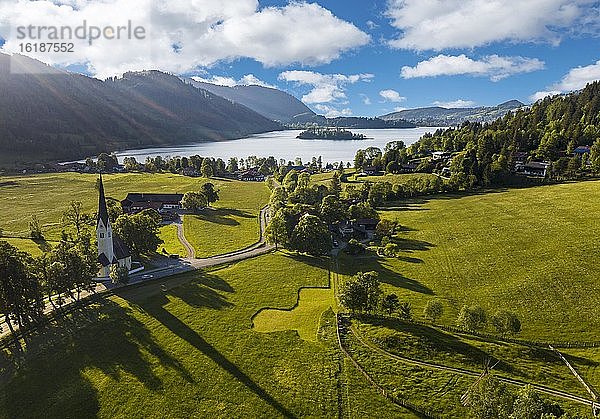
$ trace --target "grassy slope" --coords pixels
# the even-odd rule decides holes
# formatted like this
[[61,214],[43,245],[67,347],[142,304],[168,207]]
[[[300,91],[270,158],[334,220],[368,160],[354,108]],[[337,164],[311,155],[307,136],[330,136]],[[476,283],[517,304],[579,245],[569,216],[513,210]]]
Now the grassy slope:
[[196,251],[196,257],[206,257],[233,251],[250,245],[258,241],[259,231],[259,221],[258,216],[260,209],[268,203],[270,192],[265,183],[243,182],[232,181],[219,183],[220,195],[220,201],[213,205],[214,208],[207,209],[198,215],[189,215],[184,217],[184,228],[186,237]]
[[566,340],[597,340],[600,323],[600,284],[597,280],[597,256],[600,246],[597,237],[597,223],[595,215],[599,210],[600,182],[587,182],[507,191],[480,195],[440,197],[406,204],[405,208],[381,213],[383,217],[398,220],[406,229],[398,235],[397,241],[403,251],[399,259],[367,258],[348,262],[346,273],[372,269],[379,270],[388,290],[393,290],[411,302],[418,316],[430,298],[442,298],[447,310],[442,322],[453,323],[462,304],[479,304],[491,311],[501,308],[515,310],[523,321],[522,336],[535,339]]
[[[0,177],[0,228],[7,234],[18,236],[27,236],[29,232],[29,223],[33,214],[39,218],[46,238],[50,240],[56,240],[60,238],[62,214],[73,200],[82,201],[85,211],[94,212],[97,207],[97,193],[95,189],[96,175],[62,173],[17,177]],[[234,250],[256,241],[258,234],[257,210],[268,201],[268,188],[263,184],[214,179],[210,179],[221,191],[221,199],[216,205],[218,212],[209,216],[201,216],[188,227],[190,241],[198,248],[200,255],[204,255],[220,253],[219,249]],[[117,174],[104,176],[107,196],[121,200],[130,192],[146,192],[183,193],[189,191],[197,191],[207,179],[198,179],[169,174]],[[34,250],[38,246],[30,241],[22,241],[19,247],[25,250]],[[224,243],[213,239],[216,237],[221,238]]]
[[287,330],[294,330],[298,331],[300,337],[306,340],[316,341],[320,317],[328,308],[335,308],[335,302],[331,288],[305,288],[300,291],[299,299],[296,306],[291,310],[286,308],[278,309],[269,309],[261,311],[253,320],[255,330],[262,332],[267,332]]
[[166,225],[161,227],[160,232],[160,237],[164,243],[159,247],[158,252],[162,254],[166,253],[171,254],[177,254],[185,257],[187,253],[186,249],[181,243],[178,238],[177,231],[177,225]]
[[[257,333],[251,329],[250,318],[260,308],[273,305],[285,307],[293,305],[299,287],[304,285],[323,286],[327,284],[327,271],[319,260],[293,258],[278,253],[254,259],[210,273],[191,273],[191,281],[162,293],[158,284],[123,292],[120,297],[114,297],[103,307],[86,314],[98,316],[93,323],[76,332],[70,332],[73,324],[69,322],[53,331],[54,340],[13,377],[0,386],[0,417],[92,417],[276,417],[287,411],[299,416],[332,417],[337,415],[336,372],[339,368],[339,357],[333,346],[334,338],[330,333],[328,341],[310,342],[300,339],[295,332]],[[371,396],[355,400],[350,396],[355,411],[368,411]],[[378,409],[384,411],[385,401],[377,401]],[[174,277],[168,283],[185,282]]]
[[[362,182],[369,181],[374,183],[377,182],[388,182],[393,185],[400,184],[404,184],[411,179],[422,179],[435,178],[436,176],[431,174],[421,173],[409,173],[405,174],[388,174],[380,176],[364,176],[356,178],[356,181]],[[351,176],[350,181],[355,180]]]

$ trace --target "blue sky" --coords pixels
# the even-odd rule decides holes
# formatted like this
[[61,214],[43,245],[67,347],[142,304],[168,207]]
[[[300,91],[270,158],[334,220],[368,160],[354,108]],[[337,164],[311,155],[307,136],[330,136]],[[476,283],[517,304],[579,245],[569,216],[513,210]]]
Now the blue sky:
[[238,0],[234,2],[203,0],[194,4],[180,0],[161,1],[159,6],[152,0],[58,0],[35,2],[8,0],[0,8],[0,22],[4,21],[5,52],[15,52],[17,44],[5,28],[26,23],[42,24],[50,18],[56,21],[58,16],[69,24],[85,18],[105,24],[103,18],[118,9],[121,15],[138,22],[144,22],[142,10],[152,9],[152,19],[144,21],[152,35],[152,44],[144,46],[101,42],[73,56],[35,56],[43,61],[73,69],[101,78],[131,70],[154,68],[228,85],[258,83],[277,87],[294,94],[317,112],[331,115],[379,115],[399,109],[436,105],[474,106],[493,105],[513,99],[528,103],[549,93],[563,93],[584,87],[587,82],[600,78],[600,2],[587,0],[529,0],[522,2],[510,0],[320,0],[309,2]]

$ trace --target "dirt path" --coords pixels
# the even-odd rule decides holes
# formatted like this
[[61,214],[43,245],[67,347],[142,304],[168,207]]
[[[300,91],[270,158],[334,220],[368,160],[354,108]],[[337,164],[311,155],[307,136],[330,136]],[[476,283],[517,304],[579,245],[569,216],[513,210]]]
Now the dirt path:
[[[384,356],[390,359],[413,365],[456,373],[457,374],[470,376],[475,378],[480,376],[482,372],[447,366],[430,362],[404,357],[391,353],[383,349],[371,342],[361,336],[354,328],[350,327],[349,330],[353,335],[363,346]],[[550,388],[545,386],[529,383],[519,380],[501,376],[496,374],[495,376],[499,381],[516,386],[523,386],[530,384],[538,392],[590,406],[592,406],[593,401],[583,397],[571,394],[563,391]]]
[[181,215],[178,222],[175,223],[177,227],[177,235],[180,242],[185,248],[187,253],[186,258],[195,259],[195,249],[187,240],[184,233],[184,215]]
[[[95,294],[101,294],[110,291],[121,290],[125,291],[130,288],[134,288],[139,292],[148,285],[154,285],[149,290],[162,285],[170,286],[169,278],[176,275],[183,273],[241,261],[268,253],[275,247],[267,244],[265,238],[265,232],[268,221],[268,206],[264,206],[260,212],[260,229],[259,240],[254,244],[246,248],[209,258],[197,259],[189,256],[183,259],[172,260],[169,264],[153,270],[145,271],[132,275],[127,285],[119,285],[107,283],[98,284],[95,288]],[[5,317],[0,317],[0,340],[11,333],[5,322]],[[52,305],[47,301],[44,311],[46,315],[54,311]],[[94,294],[89,292],[81,292],[81,301]],[[192,278],[182,278],[173,283],[179,285]],[[13,329],[18,331],[18,326],[14,325]],[[179,224],[178,226],[178,237],[179,235]],[[195,253],[192,246],[191,251]],[[67,308],[68,304],[62,307]]]

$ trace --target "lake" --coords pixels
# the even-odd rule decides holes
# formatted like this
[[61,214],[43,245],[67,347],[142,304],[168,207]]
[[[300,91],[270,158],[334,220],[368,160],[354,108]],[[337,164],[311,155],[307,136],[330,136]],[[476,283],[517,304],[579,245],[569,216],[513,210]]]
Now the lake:
[[382,150],[389,141],[402,140],[408,146],[418,141],[421,136],[427,132],[433,132],[438,128],[426,127],[406,129],[356,129],[351,132],[363,134],[369,139],[348,141],[330,140],[303,140],[295,138],[302,131],[296,130],[277,131],[254,135],[246,138],[215,142],[201,142],[184,146],[178,146],[127,150],[115,153],[121,163],[124,157],[135,157],[140,164],[145,161],[147,157],[180,157],[196,155],[207,157],[221,158],[225,161],[232,157],[245,158],[249,156],[267,157],[272,156],[278,159],[293,160],[297,157],[301,158],[303,162],[308,162],[314,157],[322,157],[323,162],[353,162],[356,151],[362,149],[373,146]]

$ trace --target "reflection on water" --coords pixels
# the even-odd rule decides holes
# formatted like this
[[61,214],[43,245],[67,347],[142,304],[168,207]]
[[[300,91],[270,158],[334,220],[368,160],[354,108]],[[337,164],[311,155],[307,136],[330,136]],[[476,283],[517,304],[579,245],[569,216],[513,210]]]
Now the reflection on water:
[[181,146],[128,150],[116,153],[120,161],[125,157],[135,157],[139,162],[143,162],[149,156],[153,157],[158,156],[169,157],[198,155],[208,157],[221,158],[225,160],[231,157],[245,158],[249,156],[267,157],[272,156],[278,159],[293,160],[298,156],[305,162],[310,161],[312,157],[322,157],[323,162],[352,162],[357,149],[363,149],[371,146],[378,147],[383,150],[387,142],[398,140],[403,140],[407,146],[414,143],[426,132],[434,132],[436,128],[427,128],[401,129],[377,129],[351,130],[354,132],[366,135],[369,139],[352,141],[320,140],[302,140],[295,138],[301,131],[295,130],[270,132],[236,140],[198,143],[185,146]]

